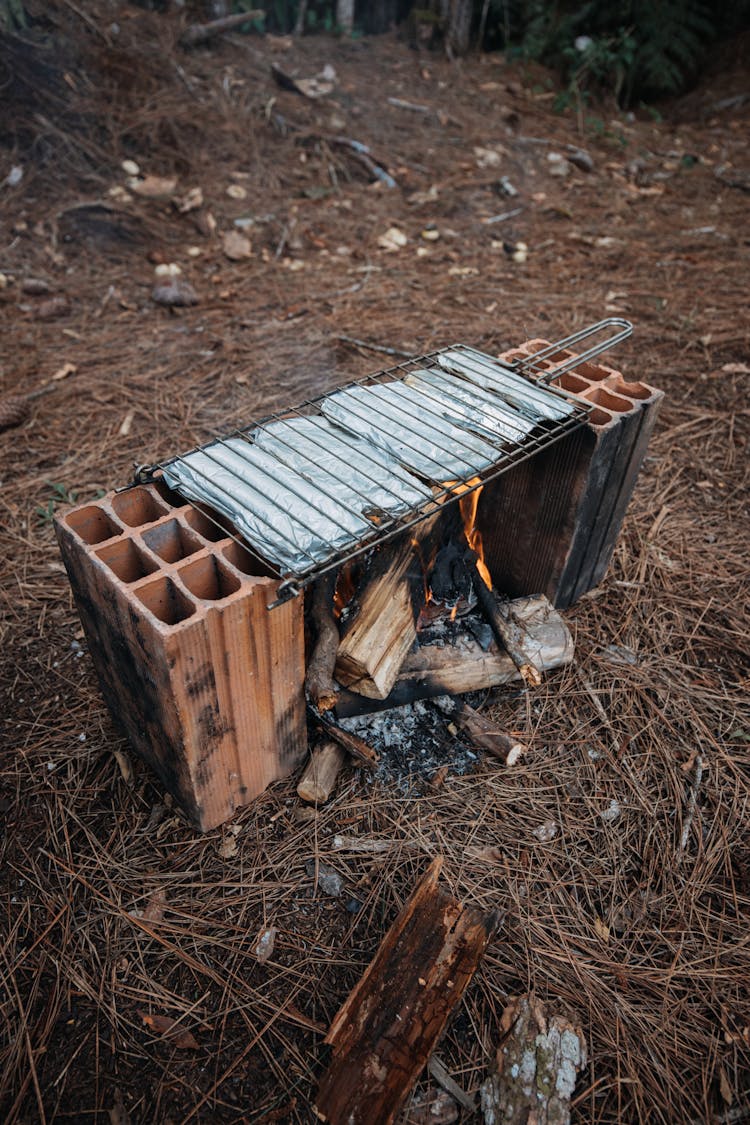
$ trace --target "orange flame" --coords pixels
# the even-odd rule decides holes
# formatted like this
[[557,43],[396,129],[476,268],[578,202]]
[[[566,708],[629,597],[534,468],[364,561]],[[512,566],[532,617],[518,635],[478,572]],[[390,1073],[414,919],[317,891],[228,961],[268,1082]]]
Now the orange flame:
[[476,526],[476,518],[479,500],[483,487],[479,482],[479,478],[476,477],[455,489],[464,493],[459,500],[459,509],[463,520],[464,532],[468,545],[477,554],[477,569],[485,583],[491,590],[492,586],[492,578],[484,560],[484,553],[481,533]]
[[352,564],[348,563],[341,567],[337,577],[333,600],[333,604],[334,616],[339,619],[343,610],[349,603],[354,595],[356,588]]

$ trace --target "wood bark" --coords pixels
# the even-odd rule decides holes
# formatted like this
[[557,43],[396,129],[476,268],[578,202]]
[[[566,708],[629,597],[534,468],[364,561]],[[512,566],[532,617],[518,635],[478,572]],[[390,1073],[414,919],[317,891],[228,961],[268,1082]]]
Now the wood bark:
[[406,540],[393,552],[386,550],[382,556],[386,569],[378,568],[377,564],[360,597],[360,612],[339,645],[335,674],[339,683],[369,698],[383,699],[388,696],[398,676],[402,663],[417,637],[412,595],[412,572],[416,564],[415,551],[412,541]]
[[364,740],[322,717],[314,716],[320,728],[328,737],[340,746],[359,763],[373,769],[378,763],[379,759],[377,754]]
[[310,616],[316,632],[316,641],[307,666],[305,682],[306,694],[311,703],[321,712],[331,710],[335,705],[337,690],[333,680],[334,669],[340,639],[338,627],[333,612],[333,599],[336,583],[336,571],[329,571],[316,582],[312,591]]
[[337,0],[336,9],[336,22],[341,32],[345,34],[351,34],[354,27],[355,0]]
[[[521,678],[518,669],[506,652],[493,643],[487,652],[471,637],[465,635],[454,644],[422,646],[407,655],[393,689],[384,701],[370,700],[351,692],[342,691],[337,698],[336,715],[340,717],[371,712],[441,695],[457,695],[504,684]],[[548,671],[567,664],[573,659],[574,647],[571,635],[562,617],[550,605],[544,595],[518,599],[511,603],[514,615],[523,622],[525,636],[523,642],[529,655],[540,670]]]
[[578,1073],[587,1066],[587,1048],[577,1015],[561,1005],[554,1011],[532,994],[512,999],[500,1018],[501,1045],[498,1049],[492,1074],[481,1086],[481,1099],[485,1125],[567,1125],[570,1119],[570,1103]]
[[460,904],[437,886],[442,860],[439,856],[429,867],[382,942],[376,956],[336,1016],[325,1039],[333,1048],[333,1057],[320,1082],[316,1100],[317,1114],[334,1125],[389,1125],[393,1122],[437,1041],[451,1013],[460,1000],[497,925],[497,919]]
[[297,785],[297,794],[304,801],[317,804],[321,804],[328,800],[334,788],[339,773],[347,758],[346,751],[335,741],[329,740],[314,749]]

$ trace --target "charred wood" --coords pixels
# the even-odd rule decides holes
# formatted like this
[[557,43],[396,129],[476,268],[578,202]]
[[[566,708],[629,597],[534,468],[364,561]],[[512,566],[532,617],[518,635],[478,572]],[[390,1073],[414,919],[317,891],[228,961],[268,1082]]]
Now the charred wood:
[[335,706],[337,690],[333,677],[340,639],[338,627],[333,612],[333,599],[336,582],[336,571],[329,571],[315,583],[311,597],[311,619],[316,632],[315,644],[308,663],[305,681],[306,698],[321,712],[329,711]]
[[381,944],[375,958],[334,1019],[325,1041],[333,1047],[333,1057],[319,1084],[316,1105],[319,1116],[333,1125],[389,1125],[394,1121],[409,1092],[428,1059],[453,1009],[459,1002],[498,924],[496,915],[487,916],[461,904],[439,888],[438,879],[442,858],[433,861]]
[[517,621],[513,619],[507,608],[507,604],[500,603],[491,587],[487,585],[477,566],[477,559],[474,552],[469,552],[467,561],[478,603],[499,644],[505,648],[519,672],[523,680],[528,684],[536,686],[541,682],[541,671],[522,646],[523,638],[521,629]]
[[344,749],[358,763],[373,769],[378,763],[379,759],[377,753],[363,740],[356,735],[345,730],[322,716],[315,716],[315,720],[324,734]]

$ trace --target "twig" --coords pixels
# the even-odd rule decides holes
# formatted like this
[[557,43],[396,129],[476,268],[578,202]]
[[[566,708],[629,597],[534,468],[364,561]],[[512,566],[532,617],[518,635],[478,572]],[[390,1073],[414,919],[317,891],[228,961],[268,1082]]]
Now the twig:
[[396,97],[388,97],[387,102],[394,107],[423,114],[427,114],[431,112],[430,107],[415,103],[410,102]]
[[488,225],[503,222],[521,213],[525,209],[522,207],[518,207],[493,216],[489,217],[482,220],[485,225]]
[[433,1054],[428,1061],[427,1069],[436,1082],[445,1090],[462,1106],[471,1113],[477,1109],[475,1100],[462,1089],[450,1075],[439,1057]]
[[264,18],[266,14],[264,10],[252,10],[225,16],[205,24],[194,24],[187,27],[180,38],[180,45],[187,48],[203,44],[218,36],[241,26],[245,23]]
[[412,359],[413,353],[406,352],[389,346],[381,345],[369,342],[346,335],[338,335],[336,338],[340,341],[361,348],[382,353],[399,358]]

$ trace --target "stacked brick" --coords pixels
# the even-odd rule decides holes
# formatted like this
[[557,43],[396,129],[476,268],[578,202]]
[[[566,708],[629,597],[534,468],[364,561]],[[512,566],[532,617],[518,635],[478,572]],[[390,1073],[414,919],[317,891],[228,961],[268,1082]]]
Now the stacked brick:
[[293,772],[306,753],[303,601],[295,598],[269,612],[268,605],[275,600],[278,582],[219,525],[161,484],[134,487],[74,508],[55,522],[58,539],[101,687],[112,715],[197,828],[205,831],[222,823],[275,780]]
[[[554,382],[594,405],[586,425],[484,487],[477,518],[486,556],[496,587],[514,598],[543,592],[558,609],[569,606],[604,578],[663,399],[663,393],[642,382],[628,383],[618,371],[603,364],[588,361]],[[502,355],[506,361],[522,359],[548,346],[544,340],[533,340]],[[553,360],[538,364],[538,369],[549,372],[573,356],[572,352],[560,351]]]

